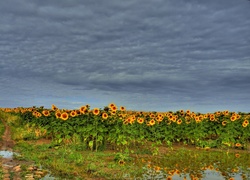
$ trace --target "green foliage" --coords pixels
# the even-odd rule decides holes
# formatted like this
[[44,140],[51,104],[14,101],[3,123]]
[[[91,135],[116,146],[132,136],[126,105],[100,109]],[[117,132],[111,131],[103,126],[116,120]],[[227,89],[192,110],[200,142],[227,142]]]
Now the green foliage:
[[[24,109],[12,111],[8,113],[1,112],[1,115],[8,119],[8,123],[15,127],[16,126],[14,140],[27,139],[37,139],[43,137],[50,138],[60,144],[64,143],[68,144],[72,143],[77,144],[77,143],[84,144],[84,146],[92,151],[104,150],[108,144],[122,151],[127,147],[150,142],[161,144],[166,144],[171,147],[172,143],[176,142],[198,146],[204,148],[216,148],[235,147],[236,144],[240,144],[240,148],[246,149],[247,145],[250,140],[250,126],[249,124],[250,118],[249,114],[231,112],[219,112],[204,114],[197,113],[171,112],[162,113],[154,112],[134,112],[118,111],[112,112],[107,108],[103,109],[97,109],[97,115],[88,109],[83,113],[79,113],[73,116],[69,115],[75,110],[47,110],[50,115],[45,115],[43,108],[34,108],[30,110]],[[69,116],[64,119],[56,116],[56,112],[65,113]],[[107,114],[106,118],[101,117],[103,113]],[[157,153],[157,146],[156,148],[154,154]]]

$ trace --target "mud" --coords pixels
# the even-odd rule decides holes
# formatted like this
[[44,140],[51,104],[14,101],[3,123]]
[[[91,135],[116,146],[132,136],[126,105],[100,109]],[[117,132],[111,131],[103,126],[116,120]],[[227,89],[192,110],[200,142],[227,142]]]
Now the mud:
[[[15,152],[13,152],[13,148],[15,144],[15,143],[11,138],[11,134],[10,127],[5,123],[7,122],[2,121],[5,127],[5,131],[1,141],[0,142],[0,167],[2,170],[3,174],[2,179],[0,176],[0,179],[7,180],[30,180],[39,179],[38,175],[39,176],[42,177],[44,172],[38,168],[39,167],[34,166],[32,162],[22,161],[20,161],[14,158],[14,156]],[[22,168],[25,167],[25,169]]]

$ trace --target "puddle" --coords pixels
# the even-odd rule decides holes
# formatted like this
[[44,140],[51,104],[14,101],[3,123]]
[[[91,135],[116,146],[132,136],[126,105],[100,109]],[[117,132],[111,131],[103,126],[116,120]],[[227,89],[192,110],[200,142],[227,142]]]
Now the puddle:
[[6,151],[8,150],[4,151],[0,151],[0,156],[2,156],[4,158],[13,158],[13,155],[16,154],[11,151]]
[[56,178],[52,176],[50,175],[52,174],[47,174],[47,175],[40,179],[41,180],[55,180]]
[[[185,174],[179,174],[169,175],[162,171],[154,172],[156,171],[148,171],[147,173],[142,175],[142,177],[138,178],[136,178],[136,180],[140,180],[157,179],[166,179],[177,180],[181,180],[185,179],[186,180],[192,180],[194,179],[189,173]],[[206,170],[201,172],[202,175],[203,176],[197,179],[204,180],[223,180],[230,179],[229,177],[225,177],[222,175],[220,171],[208,170]],[[242,177],[242,173],[234,173],[234,174],[230,176],[233,180],[242,180],[248,178],[249,178],[249,174],[245,176],[245,178]]]

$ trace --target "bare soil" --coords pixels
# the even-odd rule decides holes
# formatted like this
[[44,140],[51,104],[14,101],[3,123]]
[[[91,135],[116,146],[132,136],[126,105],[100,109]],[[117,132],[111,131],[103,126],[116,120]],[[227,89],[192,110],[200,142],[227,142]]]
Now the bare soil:
[[[0,155],[0,169],[3,173],[3,175],[2,179],[5,180],[23,180],[21,174],[25,174],[25,180],[34,180],[35,178],[33,177],[34,171],[35,166],[31,165],[34,163],[25,161],[20,161],[12,157],[13,156],[7,157],[1,157]],[[11,132],[10,127],[5,123],[7,122],[2,121],[5,127],[5,131],[0,142],[0,151],[4,153],[13,153],[13,148],[15,144],[15,143],[11,138]],[[23,172],[22,166],[28,168],[24,171]],[[1,180],[1,176],[0,178]]]

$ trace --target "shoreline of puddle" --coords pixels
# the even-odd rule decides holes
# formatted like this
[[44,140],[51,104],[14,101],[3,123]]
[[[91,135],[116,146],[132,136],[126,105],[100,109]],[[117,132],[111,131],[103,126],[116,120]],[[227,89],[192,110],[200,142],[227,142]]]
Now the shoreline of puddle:
[[[0,157],[6,160],[2,163],[2,167],[13,168],[17,167],[13,164],[11,164],[13,159],[14,155],[18,155],[20,154],[9,150],[0,150]],[[41,166],[37,169],[37,170],[41,172],[48,172],[42,177],[38,179],[43,180],[56,180],[56,178],[51,175],[50,171],[46,170],[43,170]],[[28,175],[33,176],[32,173],[25,175],[27,176],[26,179],[28,179]],[[34,172],[35,170],[35,169],[33,170]],[[31,172],[33,171],[31,170],[30,170]]]

